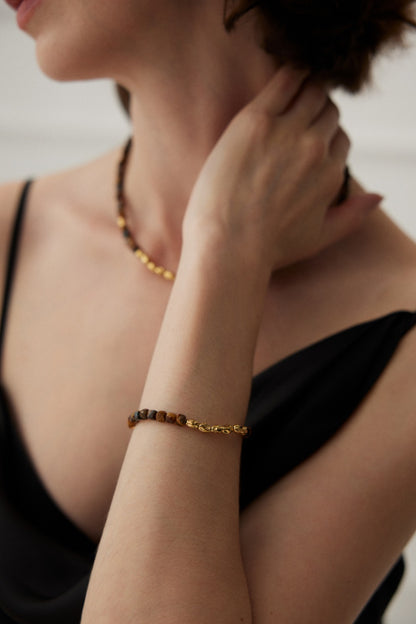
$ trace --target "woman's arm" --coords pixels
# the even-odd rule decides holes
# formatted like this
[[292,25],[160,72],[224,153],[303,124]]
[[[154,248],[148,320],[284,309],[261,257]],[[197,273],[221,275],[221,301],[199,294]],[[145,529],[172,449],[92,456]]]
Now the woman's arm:
[[[244,423],[251,382],[253,357],[270,271],[316,250],[352,227],[375,203],[375,197],[360,197],[328,216],[327,209],[339,187],[348,147],[344,136],[338,132],[338,118],[323,89],[303,84],[304,75],[282,71],[223,136],[208,160],[191,197],[184,226],[184,241],[181,261],[141,399],[141,407],[185,413],[188,417],[215,424]],[[223,624],[252,621],[251,602],[241,555],[238,505],[240,442],[238,435],[204,434],[169,424],[142,422],[132,435],[92,573],[82,620],[83,624],[136,622],[182,624],[200,622]]]
[[[250,604],[240,549],[238,496],[241,441],[237,435],[206,434],[168,424],[145,421],[134,430],[99,549],[88,593],[83,622],[108,622],[114,624],[133,622],[184,624],[251,622]],[[178,274],[140,406],[179,412],[201,421],[222,424],[243,422],[251,379],[251,354],[262,304],[260,283],[265,289],[266,275],[247,276],[247,281],[235,278],[241,268],[228,258],[213,267],[209,259],[212,253],[199,250],[198,255],[187,262],[185,256]],[[242,310],[241,319],[235,314],[236,308]]]

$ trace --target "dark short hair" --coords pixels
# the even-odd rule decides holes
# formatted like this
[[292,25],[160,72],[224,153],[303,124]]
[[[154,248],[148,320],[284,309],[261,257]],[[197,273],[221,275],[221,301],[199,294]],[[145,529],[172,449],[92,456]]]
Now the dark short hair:
[[334,86],[341,86],[352,92],[358,91],[369,78],[373,59],[385,48],[403,44],[404,34],[408,27],[416,27],[414,7],[415,0],[225,0],[224,15],[224,24],[227,31],[231,31],[242,16],[254,10],[258,25],[259,43],[264,50],[272,55],[281,63],[290,63],[301,68],[309,69],[317,78],[321,78]]
[[[227,32],[231,32],[243,16],[250,14],[256,22],[256,29],[260,47],[276,59],[277,64],[289,63],[299,68],[309,69],[314,76],[336,87],[340,86],[353,93],[357,92],[371,77],[372,60],[381,52],[388,48],[403,45],[405,32],[410,28],[416,28],[415,0],[224,0],[223,24]],[[118,93],[124,109],[128,112],[129,94],[123,87],[117,85]]]

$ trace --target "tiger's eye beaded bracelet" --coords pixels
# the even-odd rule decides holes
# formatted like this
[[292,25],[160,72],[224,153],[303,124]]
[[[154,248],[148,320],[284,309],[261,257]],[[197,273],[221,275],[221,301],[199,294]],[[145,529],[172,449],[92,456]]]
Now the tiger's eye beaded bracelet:
[[181,426],[185,426],[206,433],[222,433],[227,435],[233,433],[246,437],[250,435],[251,431],[250,427],[239,425],[212,425],[205,423],[201,423],[192,419],[188,419],[185,415],[162,411],[150,410],[144,408],[129,415],[128,420],[128,424],[129,428],[133,428],[142,421],[147,420],[154,420],[160,422],[165,422]]

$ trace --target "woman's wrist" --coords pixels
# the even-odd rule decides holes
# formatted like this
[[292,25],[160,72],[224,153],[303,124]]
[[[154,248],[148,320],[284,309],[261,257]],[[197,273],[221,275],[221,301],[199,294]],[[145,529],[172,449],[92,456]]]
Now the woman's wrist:
[[229,279],[239,281],[248,288],[257,289],[260,297],[264,295],[272,273],[272,263],[261,244],[255,242],[254,237],[248,236],[243,233],[230,232],[224,224],[201,219],[196,221],[190,226],[184,228],[183,235],[183,243],[180,265],[185,271],[188,266],[198,267],[205,279],[221,279],[225,281]]

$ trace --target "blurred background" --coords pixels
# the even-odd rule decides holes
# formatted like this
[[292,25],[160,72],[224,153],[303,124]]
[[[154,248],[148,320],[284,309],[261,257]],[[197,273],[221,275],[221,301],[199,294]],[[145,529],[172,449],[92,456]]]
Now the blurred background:
[[[1,87],[0,110],[0,183],[14,179],[25,179],[76,165],[94,158],[109,149],[122,145],[129,132],[129,125],[117,101],[113,86],[109,81],[98,80],[86,83],[57,84],[42,75],[36,64],[33,41],[16,28],[14,13],[4,4],[0,4],[0,65]],[[385,197],[385,208],[395,221],[416,240],[416,35],[406,51],[391,53],[379,61],[374,72],[374,85],[357,97],[336,93],[335,98],[342,110],[343,125],[352,138],[351,169],[368,190],[382,193]],[[409,545],[406,552],[408,567],[405,581],[400,592],[389,610],[386,624],[416,624],[416,537]]]

